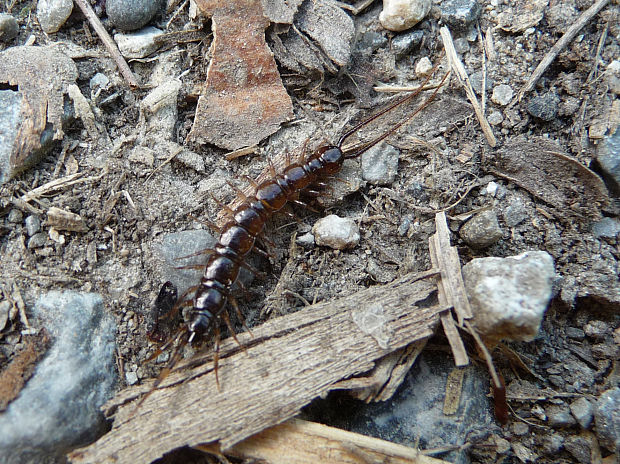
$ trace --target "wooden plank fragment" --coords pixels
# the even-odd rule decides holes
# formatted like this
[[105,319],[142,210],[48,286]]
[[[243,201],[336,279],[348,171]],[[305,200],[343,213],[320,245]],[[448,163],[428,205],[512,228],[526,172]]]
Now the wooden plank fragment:
[[[450,247],[450,237],[444,212],[440,212],[436,214],[436,233],[429,238],[429,252],[433,268],[439,268],[441,272],[441,277],[437,282],[439,303],[443,306],[453,306],[461,323],[471,317],[471,309],[464,290],[459,259],[455,247]],[[451,312],[441,313],[441,322],[452,351],[456,366],[461,367],[469,365],[469,359],[462,341],[457,331]],[[459,307],[458,312],[456,308],[457,303]]]
[[[220,349],[219,375],[221,390],[217,388],[212,363],[210,354],[191,360],[191,365],[198,366],[174,372],[135,411],[136,401],[152,384],[124,390],[106,405],[104,413],[115,418],[112,430],[90,446],[75,451],[69,456],[73,463],[124,462],[139,463],[150,462],[179,447],[218,444],[225,451],[250,436],[293,417],[304,406],[315,398],[325,394],[340,380],[371,370],[377,360],[411,343],[431,337],[443,308],[436,305],[436,285],[413,274],[409,274],[387,285],[369,288],[339,300],[312,305],[296,313],[274,319],[253,329],[253,337],[246,333],[237,336],[247,350],[242,350],[230,339],[224,341]],[[373,324],[365,327],[362,323],[365,312],[372,316]]]
[[258,459],[271,464],[313,464],[317,463],[344,464],[358,464],[362,462],[388,462],[392,464],[445,464],[446,461],[426,456],[416,449],[375,438],[327,426],[322,424],[296,419],[292,419],[284,423],[268,429],[234,446],[230,451],[230,455],[246,459]]

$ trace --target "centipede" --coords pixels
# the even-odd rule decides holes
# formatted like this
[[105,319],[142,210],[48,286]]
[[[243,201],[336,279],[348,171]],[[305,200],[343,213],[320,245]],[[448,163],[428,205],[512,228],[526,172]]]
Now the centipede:
[[[237,195],[234,208],[227,207],[227,220],[219,230],[219,238],[213,247],[194,254],[208,255],[206,264],[201,266],[203,273],[199,283],[180,297],[173,310],[177,311],[181,308],[187,308],[184,324],[148,359],[152,359],[174,346],[172,355],[149,392],[141,399],[140,404],[159,385],[181,360],[184,347],[200,340],[208,340],[215,335],[214,368],[217,385],[220,389],[218,370],[218,348],[220,327],[224,321],[235,340],[235,336],[226,307],[230,303],[243,322],[243,318],[233,293],[233,285],[237,280],[241,268],[253,269],[246,261],[270,218],[284,208],[287,203],[297,201],[299,194],[318,184],[322,185],[340,171],[345,160],[357,158],[365,152],[393,134],[410,121],[431,103],[450,75],[448,71],[437,85],[426,87],[438,68],[438,64],[419,87],[360,122],[340,136],[336,143],[322,146],[309,154],[295,160],[287,153],[284,168],[278,170],[269,162],[269,174],[261,183],[251,180],[254,193],[248,194],[231,184]],[[410,102],[424,90],[434,88],[432,94],[412,112],[388,130],[368,142],[358,142],[345,147],[345,143],[362,128],[394,109]]]

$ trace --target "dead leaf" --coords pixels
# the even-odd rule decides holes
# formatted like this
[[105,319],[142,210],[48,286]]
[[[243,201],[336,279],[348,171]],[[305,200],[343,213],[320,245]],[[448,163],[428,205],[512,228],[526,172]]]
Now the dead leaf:
[[273,55],[266,44],[264,33],[270,21],[265,17],[260,0],[238,0],[223,2],[212,0],[197,0],[197,4],[204,14],[212,17],[214,38],[211,48],[212,59],[207,72],[207,80],[199,99],[194,123],[189,138],[199,144],[210,143],[231,150],[253,145],[278,130],[281,123],[292,117],[292,102],[283,86]]
[[532,194],[555,208],[555,215],[563,219],[587,217],[594,219],[601,217],[600,208],[609,205],[609,197],[603,182],[599,176],[573,158],[565,154],[557,142],[541,137],[526,138],[522,136],[511,140],[483,161],[487,170],[496,175],[512,181]]

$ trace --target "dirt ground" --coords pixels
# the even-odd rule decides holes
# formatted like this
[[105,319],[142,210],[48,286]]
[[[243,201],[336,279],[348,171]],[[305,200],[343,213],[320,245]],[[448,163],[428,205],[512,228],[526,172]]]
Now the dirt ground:
[[[500,145],[494,150],[488,144],[461,87],[454,80],[420,116],[388,140],[401,151],[395,182],[385,187],[361,181],[357,161],[347,170],[362,186],[343,197],[327,198],[321,214],[294,208],[300,222],[281,214],[268,225],[266,246],[274,257],[253,261],[267,276],[254,279],[240,305],[250,326],[313,302],[336,298],[373,285],[385,283],[404,273],[429,269],[428,238],[434,231],[434,210],[446,209],[463,264],[481,256],[512,256],[528,250],[545,250],[553,256],[558,277],[554,299],[545,317],[539,338],[535,342],[511,345],[532,372],[517,369],[499,355],[498,364],[513,394],[519,393],[519,378],[568,396],[509,401],[513,411],[503,437],[525,450],[516,457],[524,462],[585,462],[566,449],[556,452],[549,444],[557,434],[567,443],[578,438],[598,447],[597,436],[574,425],[554,427],[534,413],[559,401],[584,397],[594,402],[600,393],[616,385],[619,332],[618,238],[596,238],[591,224],[618,214],[617,198],[605,206],[587,205],[591,214],[577,216],[502,175],[492,161],[503,145],[542,137],[556,141],[562,153],[593,169],[597,145],[591,129],[609,114],[615,96],[604,73],[607,65],[620,56],[618,6],[613,2],[586,24],[576,38],[563,49],[535,87],[522,101],[500,106],[489,99],[494,85],[508,84],[516,95],[543,57],[591,1],[577,0],[570,2],[550,2],[542,19],[524,31],[511,32],[498,28],[498,15],[523,2],[482,1],[479,29],[494,42],[495,60],[483,59],[479,40],[466,41],[467,33],[453,31],[463,63],[470,74],[486,70],[490,86],[486,96],[486,114],[500,112],[502,121],[492,127]],[[266,159],[302,151],[307,138],[309,147],[336,139],[349,121],[369,114],[387,98],[370,90],[375,84],[416,85],[415,64],[426,55],[434,65],[441,58],[441,15],[438,4],[417,28],[425,38],[408,55],[398,58],[391,44],[397,36],[379,25],[380,1],[354,16],[356,31],[352,63],[336,75],[310,70],[299,72],[280,67],[283,83],[294,103],[295,119],[261,143],[255,153],[228,161],[222,148],[185,144],[193,122],[199,88],[205,82],[212,36],[208,19],[189,19],[186,7],[169,23],[167,32],[200,29],[195,40],[168,44],[147,58],[129,63],[141,82],[147,82],[162,59],[183,74],[173,141],[199,155],[200,163],[190,156],[165,162],[171,154],[156,140],[139,136],[146,131],[139,104],[151,89],[130,90],[86,20],[75,12],[59,33],[46,36],[37,24],[31,1],[7,2],[22,26],[18,43],[34,34],[37,46],[63,40],[97,52],[97,56],[75,60],[79,73],[78,84],[84,96],[91,96],[90,79],[98,72],[109,77],[112,85],[92,103],[98,123],[108,133],[112,146],[93,142],[79,119],[66,129],[64,138],[38,165],[0,187],[0,287],[4,299],[14,299],[18,291],[28,310],[42,293],[56,288],[100,293],[118,323],[117,352],[120,373],[135,372],[139,381],[157,374],[158,364],[143,364],[154,348],[146,336],[151,306],[167,276],[163,275],[154,248],[166,234],[203,227],[199,219],[216,219],[220,209],[210,194],[228,204],[236,194],[223,180],[245,187],[244,174],[254,179],[267,166]],[[88,226],[87,232],[63,232],[64,240],[47,239],[42,247],[28,248],[24,218],[30,214],[9,200],[76,169],[94,179],[51,194],[36,204],[44,211],[54,206],[80,215]],[[360,225],[361,243],[352,250],[340,251],[295,244],[294,238],[306,234],[319,217],[328,214],[352,218]],[[469,213],[490,206],[497,214],[503,234],[497,243],[480,251],[463,243],[457,232]],[[4,365],[21,347],[24,322],[17,317],[0,334],[0,365]],[[533,97],[551,92],[559,99],[557,116],[546,122],[529,115],[526,107]],[[154,164],[130,160],[130,153],[140,144],[153,150]],[[524,211],[524,221],[507,226],[505,209],[516,204]],[[474,449],[473,462],[515,462]],[[373,130],[385,131],[402,115],[395,111]],[[164,28],[175,10],[157,16],[155,23]],[[486,192],[490,181],[499,185],[494,196]],[[567,209],[580,198],[562,199]],[[333,181],[334,190],[347,189]],[[612,450],[601,448],[603,459]],[[513,451],[502,457],[516,459]],[[523,423],[531,433],[522,433]],[[44,216],[42,230],[48,232]]]

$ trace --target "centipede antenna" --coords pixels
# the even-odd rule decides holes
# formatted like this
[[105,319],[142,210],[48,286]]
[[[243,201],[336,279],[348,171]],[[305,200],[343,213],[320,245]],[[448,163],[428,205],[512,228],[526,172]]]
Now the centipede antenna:
[[[450,72],[447,72],[442,79],[429,98],[422,104],[411,114],[398,123],[391,129],[380,136],[366,143],[352,147],[352,148],[345,151],[345,158],[348,159],[355,158],[359,156],[367,150],[391,135],[412,119],[432,102],[450,74]],[[411,95],[417,95],[423,87],[421,86]],[[383,110],[379,115],[385,112]]]
[[185,325],[177,331],[175,335],[168,340],[164,345],[156,350],[156,356],[152,355],[144,362],[149,362],[154,359],[176,342],[179,342],[168,363],[161,371],[150,390],[142,396],[136,406],[131,413],[129,417],[133,417],[134,415],[144,402],[161,384],[168,376],[181,359],[183,350],[189,341],[187,327]]

